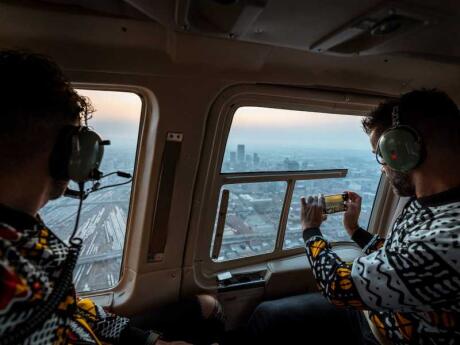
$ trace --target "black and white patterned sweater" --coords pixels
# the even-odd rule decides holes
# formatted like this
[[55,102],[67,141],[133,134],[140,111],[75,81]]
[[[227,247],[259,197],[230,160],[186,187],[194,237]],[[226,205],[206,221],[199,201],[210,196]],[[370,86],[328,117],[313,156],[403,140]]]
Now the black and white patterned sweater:
[[[54,288],[60,284],[59,277],[69,250],[67,245],[62,241],[38,219],[0,204],[0,340],[4,340],[5,334],[13,333],[22,328],[35,313],[39,313],[44,307]],[[17,344],[45,345],[52,344],[83,344],[90,345],[113,344],[130,341],[136,344],[145,344],[151,332],[139,330],[130,326],[128,319],[107,312],[87,298],[83,299],[78,298],[72,285],[53,314],[29,336],[23,340],[13,342]]]
[[320,289],[331,302],[338,306],[369,310],[370,319],[384,337],[396,344],[456,344],[460,342],[460,187],[428,197],[410,200],[396,221],[386,239],[379,238],[362,229],[356,231],[352,238],[363,248],[363,255],[352,262],[343,262],[333,251],[329,243],[323,238],[318,228],[304,230],[304,236],[307,255]]

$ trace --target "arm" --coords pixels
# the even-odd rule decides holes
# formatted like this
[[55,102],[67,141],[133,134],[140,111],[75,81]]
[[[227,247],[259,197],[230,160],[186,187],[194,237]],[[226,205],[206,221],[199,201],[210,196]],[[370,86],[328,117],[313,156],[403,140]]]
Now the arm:
[[346,202],[346,210],[344,214],[343,221],[344,227],[351,238],[354,241],[362,248],[365,254],[369,254],[379,249],[383,246],[385,239],[381,238],[376,235],[373,235],[359,226],[358,223],[359,217],[361,210],[361,206],[362,198],[356,193],[349,191],[345,191],[348,195],[348,199]]
[[[417,311],[452,310],[456,307],[460,298],[460,268],[453,263],[459,255],[460,224],[456,229],[446,229],[426,230],[427,235],[421,242],[419,237],[415,237],[405,245],[392,248],[381,248],[369,255],[355,259],[353,263],[342,261],[332,250],[330,245],[322,236],[318,226],[309,228],[304,231],[307,256],[320,289],[329,300],[338,306],[346,306],[358,309],[387,310],[407,312]],[[302,217],[318,213],[319,209],[314,212],[302,210]],[[303,208],[310,209],[316,209],[315,205],[303,203]],[[306,223],[314,224],[315,222],[307,221]]]
[[150,331],[142,330],[131,326],[128,318],[119,316],[105,311],[101,306],[97,305],[89,298],[85,298],[83,299],[79,299],[77,303],[78,309],[76,317],[76,321],[84,327],[88,325],[98,338],[105,342],[113,344],[124,343],[130,342],[134,344],[150,345],[157,344],[166,344],[159,341],[160,334]]
[[183,341],[165,341],[160,339],[160,334],[152,331],[146,330],[131,326],[128,318],[123,317],[112,314],[106,311],[101,307],[95,304],[91,299],[86,298],[78,300],[78,307],[81,320],[79,321],[88,322],[98,338],[105,342],[112,344],[127,344],[129,343],[139,345],[192,345]]
[[20,234],[14,229],[6,225],[0,224],[0,337],[10,332],[20,326],[23,320],[18,317],[24,309],[31,308],[36,305],[36,301],[42,299],[51,292],[48,286],[48,280],[46,276],[35,270],[28,260],[24,258],[16,248],[14,243],[20,239]]
[[330,302],[339,307],[350,307],[358,309],[365,309],[365,305],[360,296],[351,278],[352,267],[352,263],[343,261],[332,251],[329,243],[323,238],[319,228],[311,228],[304,231],[304,235],[307,257],[310,263],[312,270],[317,282],[318,287],[326,298],[328,298]]
[[352,263],[343,262],[332,250],[329,243],[323,238],[320,230],[320,226],[323,220],[324,200],[322,197],[314,198],[310,196],[307,203],[304,197],[301,200],[301,221],[303,229],[303,237],[305,241],[307,257],[309,261],[319,289],[330,302],[340,307],[346,306],[361,309],[366,308],[360,297],[358,292],[351,279]]
[[[52,288],[46,273],[36,268],[17,248],[16,244],[21,238],[20,233],[8,226],[0,223],[0,337],[23,325],[24,320],[19,316],[24,309],[36,307],[38,301],[45,299],[50,295]],[[106,312],[103,308],[95,304],[89,299],[79,299],[77,303],[76,313],[67,315],[75,326],[70,328],[77,330],[82,328],[92,336],[105,342],[116,344],[123,343],[143,344],[147,345],[156,344],[161,345],[172,344],[183,345],[188,343],[183,342],[171,343],[158,340],[159,335],[153,332],[138,329],[129,325],[129,319]],[[65,303],[74,303],[72,299],[67,299]]]
[[363,250],[364,254],[369,254],[379,249],[384,245],[385,239],[380,237],[377,235],[372,235],[367,231],[360,227],[358,227],[350,238],[359,245]]

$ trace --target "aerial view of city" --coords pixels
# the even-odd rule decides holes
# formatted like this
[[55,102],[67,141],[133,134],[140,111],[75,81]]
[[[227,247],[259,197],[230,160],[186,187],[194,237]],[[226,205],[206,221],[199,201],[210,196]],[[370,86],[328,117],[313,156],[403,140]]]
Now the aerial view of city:
[[[83,239],[83,246],[74,273],[74,281],[77,291],[82,292],[106,289],[115,286],[119,280],[130,200],[131,190],[131,183],[119,187],[104,189],[90,194],[83,204],[77,236]],[[123,171],[132,174],[134,169],[142,104],[141,98],[134,93],[129,92],[77,89],[78,93],[90,99],[96,111],[87,123],[104,138],[111,141],[111,145],[106,147],[100,170],[105,174],[118,171]],[[45,223],[61,240],[67,240],[74,228],[78,204],[78,200],[62,197],[49,203],[39,212]],[[130,180],[112,175],[101,180],[101,187],[117,183],[122,183]],[[87,188],[91,187],[91,183],[87,183]]]
[[[300,222],[300,196],[341,193],[347,190],[355,191],[363,197],[362,211],[360,221],[362,227],[367,228],[380,175],[379,167],[370,151],[366,135],[359,129],[359,117],[322,114],[252,107],[243,109],[239,117],[236,112],[226,147],[221,173],[234,173],[264,171],[303,171],[325,169],[349,169],[345,178],[297,181],[295,187],[287,221],[283,249],[297,248],[303,245]],[[131,183],[123,186],[101,190],[92,194],[84,201],[77,235],[83,239],[83,248],[74,273],[74,280],[77,291],[82,292],[109,289],[119,282],[131,192]],[[222,244],[217,261],[226,261],[270,252],[274,250],[287,185],[285,181],[225,185],[221,187],[230,191]],[[124,99],[119,94],[107,96],[105,92],[84,90],[97,101],[101,110],[106,96],[105,108],[111,111],[99,111],[92,124],[106,138],[112,139],[112,145],[107,147],[101,168],[104,173],[119,171],[133,173],[135,161],[140,109],[139,100],[125,100],[125,106],[130,109],[137,106],[131,119],[125,121],[122,114],[116,114],[124,107],[111,104]],[[68,239],[74,227],[78,201],[64,197],[47,204],[41,211],[41,216],[52,231],[63,240]],[[329,216],[322,226],[323,233],[331,241],[345,241],[349,239],[342,226],[342,213]],[[320,115],[334,125],[319,135],[318,120],[313,117]],[[101,186],[123,182],[127,180],[113,175],[101,180]],[[345,131],[351,132],[352,141],[340,135]],[[258,117],[257,110],[263,118],[263,122]],[[215,205],[217,215],[219,205]],[[134,105],[127,103],[137,101]]]
[[[295,186],[287,222],[283,248],[287,249],[304,246],[300,222],[300,197],[321,194],[337,194],[347,190],[356,192],[363,197],[360,221],[362,227],[367,228],[380,176],[379,167],[370,151],[356,150],[344,154],[337,150],[319,149],[291,150],[284,153],[269,151],[250,152],[244,144],[238,144],[235,151],[229,151],[224,160],[222,173],[257,171],[300,171],[322,169],[344,168],[349,170],[347,176],[343,178],[297,181]],[[223,261],[270,252],[274,250],[287,184],[286,182],[261,182],[226,185],[222,187],[230,192],[222,245],[218,261]],[[325,237],[331,241],[346,241],[350,240],[342,225],[343,212],[328,216],[321,228]]]
[[[106,289],[112,287],[118,283],[125,239],[126,224],[128,214],[131,189],[131,182],[127,185],[106,189],[90,194],[83,204],[77,236],[83,240],[83,247],[74,272],[74,280],[77,291],[88,291]],[[56,235],[65,240],[69,238],[75,224],[78,200],[63,197],[47,204],[41,211],[41,216],[46,224]],[[106,173],[119,170],[132,173],[134,165],[135,147],[110,147],[107,151],[101,170]],[[125,179],[115,176],[111,176],[101,181],[101,186],[127,181]]]
[[[258,107],[241,107],[235,112],[225,151],[221,173],[238,173],[262,171],[301,171],[331,169],[349,169],[346,177],[329,179],[296,181],[286,225],[283,250],[304,246],[300,222],[300,200],[301,196],[338,194],[348,190],[358,193],[362,198],[362,207],[359,225],[367,229],[381,172],[370,147],[368,138],[361,128],[361,116],[331,114]],[[230,191],[221,249],[216,261],[225,261],[274,251],[287,186],[287,182],[261,182],[253,183],[225,185],[221,188]],[[321,227],[324,236],[331,241],[351,241],[342,224],[343,213],[329,215]]]

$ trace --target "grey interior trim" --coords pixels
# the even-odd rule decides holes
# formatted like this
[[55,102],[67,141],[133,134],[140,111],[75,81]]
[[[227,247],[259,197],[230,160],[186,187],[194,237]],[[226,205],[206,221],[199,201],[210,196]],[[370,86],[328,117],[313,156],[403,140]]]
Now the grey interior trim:
[[289,178],[288,182],[284,201],[279,224],[277,234],[274,251],[282,251],[284,243],[285,233],[287,226],[287,222],[289,214],[289,210],[291,203],[295,187],[295,180]]
[[329,169],[331,170],[326,170],[294,171],[266,172],[242,173],[220,174],[220,181],[222,185],[229,184],[260,182],[265,182],[286,181],[291,180],[295,181],[300,180],[326,179],[331,178],[341,178],[346,177],[349,169]]
[[217,259],[220,253],[222,243],[225,224],[228,206],[229,196],[229,190],[225,188],[222,192],[221,196],[219,209],[218,218],[214,240],[213,248],[211,256],[213,260]]
[[181,133],[168,132],[163,153],[160,178],[158,182],[158,192],[152,230],[149,241],[148,257],[147,258],[149,262],[155,262],[163,260],[164,253],[168,236],[170,212],[175,179],[176,168],[180,153],[183,137]]

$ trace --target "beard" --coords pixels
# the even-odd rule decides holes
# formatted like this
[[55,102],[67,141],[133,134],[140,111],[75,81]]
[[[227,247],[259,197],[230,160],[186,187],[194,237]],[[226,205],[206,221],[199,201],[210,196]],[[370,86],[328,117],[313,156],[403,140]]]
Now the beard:
[[413,184],[409,174],[392,170],[387,168],[386,174],[395,193],[400,196],[405,197],[410,197],[415,195],[415,187]]

